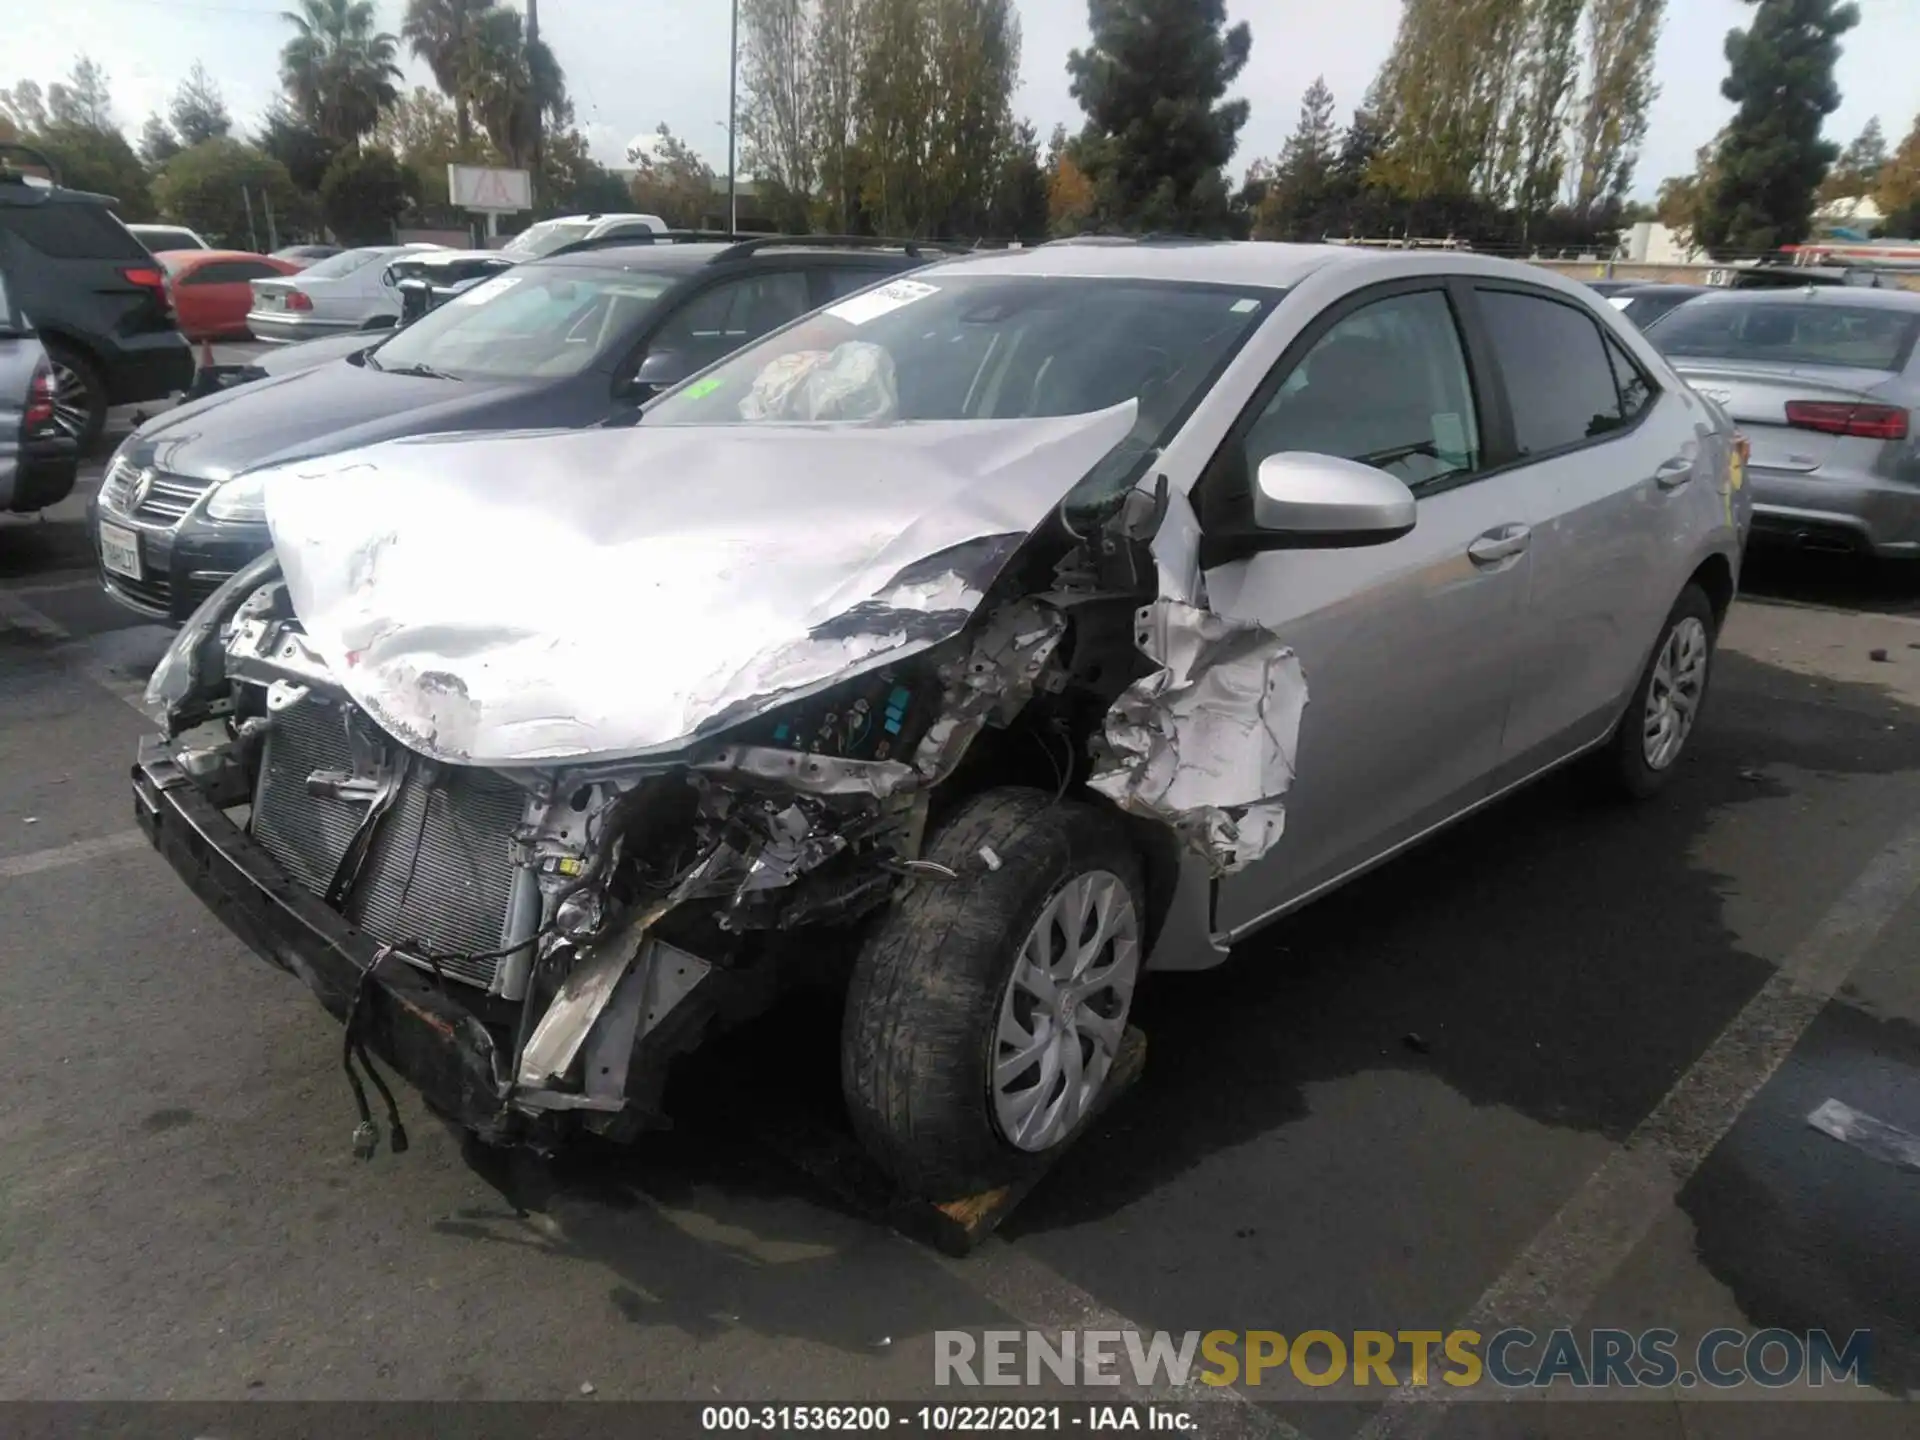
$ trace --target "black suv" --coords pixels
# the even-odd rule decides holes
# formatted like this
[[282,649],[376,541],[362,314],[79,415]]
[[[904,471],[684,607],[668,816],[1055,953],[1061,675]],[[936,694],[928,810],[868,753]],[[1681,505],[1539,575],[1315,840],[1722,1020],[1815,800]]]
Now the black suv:
[[194,367],[191,349],[175,324],[161,268],[112,212],[110,197],[35,183],[0,163],[0,260],[16,290],[16,301],[37,328],[54,370],[56,419],[84,453],[98,443],[109,406],[160,400],[191,385]]
[[257,473],[271,466],[404,437],[445,433],[632,423],[644,401],[751,341],[807,313],[934,258],[913,242],[782,236],[727,242],[637,243],[630,236],[583,243],[501,272],[384,336],[325,337],[294,348],[329,347],[330,358],[297,371],[250,378],[156,416],[119,447],[88,512],[104,586],[122,604],[146,616],[179,624],[227,578],[271,545]]

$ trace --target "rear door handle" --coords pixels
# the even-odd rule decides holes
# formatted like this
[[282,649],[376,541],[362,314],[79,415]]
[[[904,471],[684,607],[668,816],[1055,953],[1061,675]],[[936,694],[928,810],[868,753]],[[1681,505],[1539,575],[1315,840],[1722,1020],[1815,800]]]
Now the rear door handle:
[[1674,489],[1692,479],[1695,463],[1693,456],[1682,455],[1674,457],[1662,463],[1654,473],[1655,482],[1663,489]]
[[1492,565],[1524,552],[1530,541],[1530,528],[1520,524],[1508,524],[1483,533],[1468,546],[1467,554],[1476,565]]

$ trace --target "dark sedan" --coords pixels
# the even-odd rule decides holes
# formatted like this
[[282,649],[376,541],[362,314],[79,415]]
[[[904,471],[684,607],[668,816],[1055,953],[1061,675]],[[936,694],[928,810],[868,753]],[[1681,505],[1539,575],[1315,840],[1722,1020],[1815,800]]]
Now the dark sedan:
[[270,545],[258,472],[276,464],[404,436],[463,431],[587,427],[633,412],[649,396],[808,311],[923,261],[915,248],[758,240],[732,244],[647,245],[585,251],[526,264],[484,282],[377,343],[291,374],[269,375],[182,405],[144,425],[116,453],[88,513],[105,588],[120,602],[146,616],[179,623],[224,580]]

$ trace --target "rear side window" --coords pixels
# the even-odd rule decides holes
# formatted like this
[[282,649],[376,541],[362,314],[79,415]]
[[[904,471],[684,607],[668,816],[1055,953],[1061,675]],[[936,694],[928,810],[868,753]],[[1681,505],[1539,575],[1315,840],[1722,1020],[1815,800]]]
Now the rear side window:
[[102,204],[53,201],[36,205],[0,207],[0,228],[13,234],[39,253],[63,259],[101,259],[150,261],[148,252]]
[[1528,294],[1482,289],[1477,294],[1489,338],[1499,361],[1512,407],[1517,447],[1523,459],[1583,443],[1622,427],[1626,420],[1615,368],[1620,356],[1611,355],[1596,321],[1576,306]]
[[197,268],[181,282],[188,285],[228,284],[268,278],[280,278],[280,270],[257,261],[240,260],[210,262]]
[[1920,312],[1879,307],[1756,299],[1681,306],[1648,331],[1648,338],[1666,355],[1897,371],[1903,367],[1920,330]]
[[1620,397],[1623,420],[1631,424],[1646,408],[1653,398],[1653,384],[1636,363],[1613,337],[1607,336],[1605,342]]

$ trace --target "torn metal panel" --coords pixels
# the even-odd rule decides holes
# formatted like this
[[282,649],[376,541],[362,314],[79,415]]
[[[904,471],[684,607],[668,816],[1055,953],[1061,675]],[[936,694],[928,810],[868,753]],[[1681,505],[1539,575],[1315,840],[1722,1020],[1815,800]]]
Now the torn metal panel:
[[882,800],[919,781],[917,771],[900,761],[871,761],[848,759],[775,747],[738,745],[722,747],[706,757],[692,762],[690,768],[712,776],[765,782],[795,792],[824,796],[859,796]]
[[[1075,483],[1130,432],[1135,403],[1092,414],[1044,419],[847,425],[757,424],[420,437],[266,471],[266,507],[289,594],[313,649],[360,707],[409,746],[439,760],[498,767],[659,756],[865,670],[895,662],[960,633],[1011,554]],[[932,556],[952,562],[915,570]]]
[[1103,726],[1104,750],[1088,783],[1123,809],[1169,823],[1222,874],[1239,870],[1266,853],[1280,838],[1307,690],[1297,657],[1273,631],[1253,623],[1228,619],[1164,597],[1138,611],[1136,641],[1141,652],[1162,668],[1130,685],[1109,710]]
[[929,784],[944,778],[959,763],[974,738],[989,721],[1009,722],[1024,706],[1067,630],[1066,620],[1058,610],[1032,599],[1009,604],[989,617],[969,648],[940,667],[943,690],[940,714],[917,746],[912,765]]

